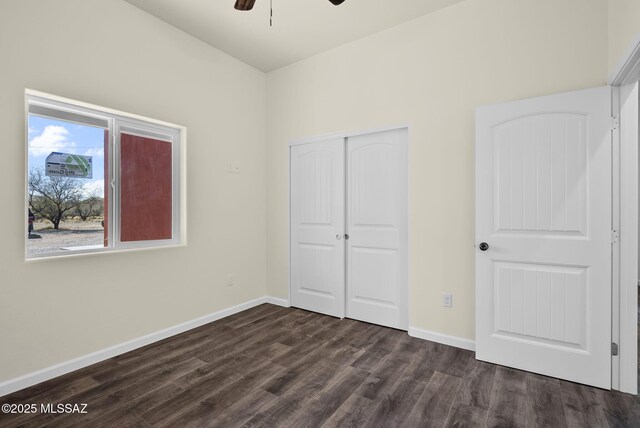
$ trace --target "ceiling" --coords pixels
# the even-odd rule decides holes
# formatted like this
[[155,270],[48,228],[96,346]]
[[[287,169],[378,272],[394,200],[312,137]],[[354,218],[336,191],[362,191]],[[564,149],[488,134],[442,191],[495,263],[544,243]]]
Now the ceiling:
[[236,11],[233,6],[236,0],[124,0],[141,9],[250,65],[267,72],[344,44],[459,2],[464,0],[346,0],[341,6],[334,6],[327,0],[273,0],[273,27],[269,27],[269,0],[257,0],[252,11]]

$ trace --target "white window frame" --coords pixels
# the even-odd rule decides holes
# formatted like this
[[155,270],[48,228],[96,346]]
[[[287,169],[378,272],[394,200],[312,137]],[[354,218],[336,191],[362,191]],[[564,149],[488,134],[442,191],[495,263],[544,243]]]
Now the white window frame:
[[[186,128],[182,126],[45,93],[26,89],[25,98],[25,206],[28,206],[28,122],[31,105],[52,110],[55,114],[41,116],[83,124],[77,117],[87,118],[85,124],[93,126],[103,126],[108,132],[108,149],[105,153],[109,160],[109,181],[104,184],[109,193],[108,214],[108,241],[107,246],[98,248],[73,250],[66,250],[37,254],[29,254],[27,245],[28,235],[28,227],[25,220],[25,257],[27,261],[94,254],[180,246],[186,246]],[[119,148],[121,132],[134,135],[166,141],[172,143],[172,238],[162,240],[130,241],[124,242],[120,240],[120,190],[119,186],[120,168]]]

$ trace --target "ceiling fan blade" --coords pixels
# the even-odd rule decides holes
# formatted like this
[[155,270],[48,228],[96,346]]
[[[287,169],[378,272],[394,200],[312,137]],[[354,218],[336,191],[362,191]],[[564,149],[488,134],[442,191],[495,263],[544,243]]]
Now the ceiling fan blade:
[[342,4],[345,0],[328,0],[334,5],[338,5]]
[[236,10],[247,11],[245,10],[250,10],[252,9],[254,5],[256,0],[237,0],[234,6]]

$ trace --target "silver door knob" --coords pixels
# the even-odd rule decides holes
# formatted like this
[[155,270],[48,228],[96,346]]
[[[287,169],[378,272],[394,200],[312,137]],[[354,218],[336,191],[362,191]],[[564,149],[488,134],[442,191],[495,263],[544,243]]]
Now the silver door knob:
[[336,239],[341,240],[342,239],[342,235],[338,234],[336,235]]

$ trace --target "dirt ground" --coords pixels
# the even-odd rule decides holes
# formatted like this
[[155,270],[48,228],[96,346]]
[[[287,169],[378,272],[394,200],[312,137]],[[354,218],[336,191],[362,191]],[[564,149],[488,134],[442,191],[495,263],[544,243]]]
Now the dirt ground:
[[86,221],[76,220],[72,220],[61,222],[59,230],[54,230],[51,222],[44,220],[37,220],[34,224],[33,235],[39,235],[41,238],[27,240],[27,251],[29,255],[35,255],[39,254],[59,251],[64,248],[78,247],[96,245],[103,245],[104,234],[104,230],[101,224],[101,219],[91,219]]

